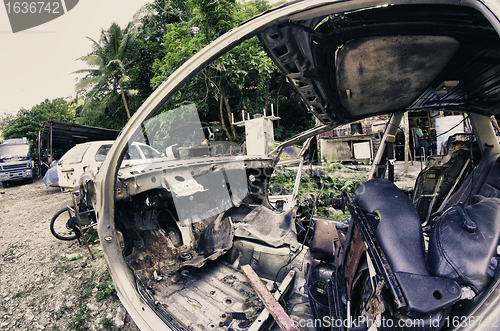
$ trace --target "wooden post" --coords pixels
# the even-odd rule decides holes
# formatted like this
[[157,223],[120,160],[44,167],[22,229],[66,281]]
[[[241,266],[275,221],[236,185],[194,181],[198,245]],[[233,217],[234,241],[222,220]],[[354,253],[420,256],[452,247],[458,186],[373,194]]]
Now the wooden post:
[[[405,112],[404,115],[404,125],[403,123],[404,129],[405,144],[404,147],[404,160],[405,164],[404,169],[404,173],[408,173],[409,167],[409,157],[410,153],[409,140],[409,119],[408,112]],[[412,164],[413,166],[413,162],[412,160]]]

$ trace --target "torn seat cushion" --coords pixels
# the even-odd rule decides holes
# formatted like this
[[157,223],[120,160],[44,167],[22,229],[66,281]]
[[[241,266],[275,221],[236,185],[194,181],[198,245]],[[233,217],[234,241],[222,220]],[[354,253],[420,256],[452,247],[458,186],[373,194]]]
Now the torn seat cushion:
[[465,207],[455,206],[449,209],[442,215],[437,220],[431,232],[428,251],[428,263],[432,275],[454,279],[461,285],[470,286],[477,294],[485,289],[491,277],[487,273],[491,258],[495,256],[500,235],[500,198],[488,198],[480,196],[472,196],[471,205]]
[[393,183],[387,180],[375,178],[364,183],[356,190],[355,201],[364,211],[380,215],[380,221],[375,230],[375,234],[394,272],[402,272],[421,275],[429,275],[428,269],[425,256],[420,218],[414,206],[407,196]]

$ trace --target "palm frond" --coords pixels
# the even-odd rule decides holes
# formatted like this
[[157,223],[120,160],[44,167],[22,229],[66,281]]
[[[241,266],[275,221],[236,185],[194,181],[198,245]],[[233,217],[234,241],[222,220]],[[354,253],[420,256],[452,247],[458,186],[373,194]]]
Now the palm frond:
[[130,34],[125,34],[122,39],[118,50],[116,58],[117,58],[123,61],[125,53],[130,45],[131,45],[133,38],[134,37]]
[[75,86],[75,90],[80,91],[78,90],[82,90],[91,85],[94,84],[98,85],[103,83],[104,80],[102,76],[98,77],[93,77],[85,78],[79,81]]
[[117,23],[113,23],[107,30],[102,29],[99,42],[89,37],[87,37],[92,43],[93,51],[79,59],[83,61],[93,68],[86,68],[75,71],[76,74],[86,74],[83,78],[79,80],[75,87],[77,91],[85,91],[86,99],[84,109],[88,106],[91,101],[105,97],[112,91],[116,91],[119,85],[128,116],[128,110],[124,92],[127,89],[120,85],[129,79],[126,75],[127,69],[133,63],[133,59],[127,58],[130,53],[129,50],[135,37],[135,33],[130,22],[125,29],[121,29]]
[[102,73],[102,71],[98,69],[94,69],[91,68],[87,69],[80,69],[72,72],[72,73],[77,74],[86,74],[94,76],[98,75]]

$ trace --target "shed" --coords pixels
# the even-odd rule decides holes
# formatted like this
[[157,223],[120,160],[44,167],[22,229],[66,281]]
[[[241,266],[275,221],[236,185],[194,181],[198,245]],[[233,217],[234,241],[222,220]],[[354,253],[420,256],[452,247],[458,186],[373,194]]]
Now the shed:
[[106,140],[116,140],[116,139],[121,131],[108,129],[87,126],[60,121],[51,120],[47,120],[42,131],[40,133],[39,139],[40,141],[39,146],[46,146],[48,154],[48,164],[50,164],[53,153],[53,148],[57,148],[67,150],[78,144],[91,141]]

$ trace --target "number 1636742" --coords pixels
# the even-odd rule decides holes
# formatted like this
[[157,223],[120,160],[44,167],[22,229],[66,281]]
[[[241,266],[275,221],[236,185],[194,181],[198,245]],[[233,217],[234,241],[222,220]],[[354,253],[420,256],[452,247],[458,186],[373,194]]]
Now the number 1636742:
[[17,14],[39,14],[43,13],[52,14],[60,14],[60,2],[40,1],[35,2],[6,2],[5,4],[8,14],[14,13]]

